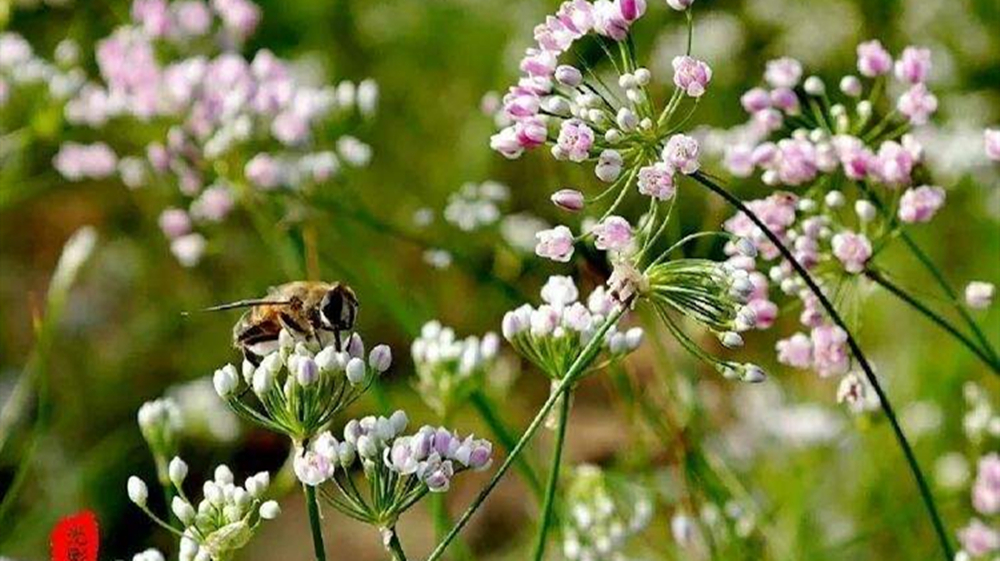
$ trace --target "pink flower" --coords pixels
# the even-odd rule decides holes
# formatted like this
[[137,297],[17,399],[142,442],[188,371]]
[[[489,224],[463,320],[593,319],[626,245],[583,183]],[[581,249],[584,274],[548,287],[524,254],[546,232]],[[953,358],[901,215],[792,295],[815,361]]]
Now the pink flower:
[[772,327],[778,315],[778,308],[775,303],[765,298],[756,298],[749,301],[747,305],[755,314],[754,328],[760,330],[764,330]]
[[592,232],[596,236],[595,247],[600,250],[607,250],[620,251],[626,249],[632,241],[633,235],[632,228],[627,220],[619,216],[611,215],[606,218],[603,222],[594,227]]
[[517,159],[523,152],[523,148],[518,140],[516,131],[514,126],[510,126],[502,129],[490,137],[490,148],[498,152],[508,159]]
[[871,244],[865,235],[847,231],[836,234],[832,239],[831,243],[834,256],[843,264],[845,270],[850,273],[856,274],[863,271],[872,254]]
[[855,180],[863,179],[877,167],[877,160],[875,156],[864,144],[859,138],[847,135],[839,135],[833,138],[833,145],[843,167],[845,174],[849,178]]
[[212,222],[219,222],[225,218],[233,208],[234,202],[229,188],[216,185],[205,190],[192,204],[190,210],[191,216],[197,219]]
[[161,37],[165,36],[170,32],[171,20],[168,6],[166,0],[135,0],[132,5],[131,11],[133,20],[142,26],[144,32],[151,37]]
[[646,0],[616,0],[623,18],[628,22],[632,22],[640,18],[646,12]]
[[306,118],[294,111],[286,110],[278,114],[271,123],[271,132],[275,138],[283,144],[290,146],[303,144],[309,137],[310,133],[309,124]]
[[62,176],[70,180],[93,179],[101,179],[109,177],[117,171],[117,156],[106,144],[99,142],[89,145],[67,142],[60,146],[60,151],[53,157],[53,165]]
[[776,160],[776,168],[780,182],[786,185],[800,185],[814,179],[817,175],[816,152],[812,143],[803,139],[785,138],[778,142],[778,156]]
[[751,122],[754,130],[764,136],[781,128],[783,121],[782,113],[776,109],[772,108],[767,108],[753,113]]
[[727,145],[724,151],[723,165],[734,177],[749,177],[754,171],[753,150],[749,145],[741,144]]
[[527,74],[534,76],[544,76],[549,77],[554,73],[557,63],[557,57],[555,52],[547,50],[532,49],[527,50],[525,57],[521,60],[520,69]]
[[593,145],[595,135],[592,129],[583,122],[577,119],[570,119],[562,122],[556,144],[552,151],[554,156],[558,159],[566,158],[574,162],[582,162],[588,158],[590,149]]
[[226,29],[241,39],[245,38],[252,34],[260,20],[260,10],[257,5],[248,0],[213,0],[212,5],[221,18]]
[[191,221],[189,216],[184,210],[176,208],[168,208],[161,213],[158,220],[159,226],[166,237],[173,239],[189,233],[191,230]]
[[814,368],[821,377],[825,377],[835,374],[842,374],[848,371],[849,357],[846,344],[847,336],[846,332],[839,327],[831,325],[822,325],[813,329],[811,333],[811,340],[813,347]]
[[794,91],[790,88],[783,88],[777,88],[771,91],[770,96],[771,102],[774,107],[781,110],[790,115],[797,115],[800,111],[800,103],[798,98]]
[[931,53],[930,49],[910,46],[904,49],[900,58],[895,64],[895,74],[898,80],[912,84],[923,83],[927,78],[931,68]]
[[992,515],[1000,513],[1000,454],[993,452],[980,458],[978,465],[977,476],[972,489],[972,502],[975,509],[983,515]]
[[757,87],[749,90],[742,95],[740,99],[741,105],[747,113],[755,113],[771,106],[771,97],[767,90]]
[[582,37],[592,29],[594,24],[593,10],[593,6],[588,0],[569,0],[562,3],[556,14],[556,18],[569,30],[574,33],[576,38]]
[[892,59],[890,55],[878,40],[872,40],[858,45],[857,50],[858,61],[857,62],[857,68],[862,75],[868,77],[874,77],[888,73],[892,68]]
[[695,172],[699,169],[699,144],[694,138],[681,134],[674,134],[668,141],[662,153],[663,160],[677,170],[684,174],[689,175]]
[[685,91],[688,96],[696,98],[701,96],[705,93],[706,88],[712,77],[712,70],[706,63],[688,56],[677,56],[672,61],[672,66],[674,70],[674,84],[678,87]]
[[578,190],[568,189],[562,189],[554,193],[551,197],[551,201],[557,206],[565,210],[576,212],[582,210],[585,205],[584,195]]
[[201,0],[183,0],[172,4],[172,7],[178,28],[183,35],[194,37],[203,35],[210,29],[212,22],[212,16],[207,6]]
[[978,519],[973,519],[970,524],[958,532],[958,538],[963,550],[973,557],[981,557],[1000,549],[1000,532],[986,525]]
[[278,161],[270,155],[266,153],[259,153],[249,160],[245,166],[244,173],[246,179],[256,186],[265,189],[271,189],[277,187],[281,182],[281,167]]
[[945,201],[945,192],[941,187],[925,185],[907,190],[901,197],[898,215],[901,221],[909,223],[928,222],[943,205]]
[[642,167],[638,173],[638,189],[641,194],[649,196],[659,200],[667,200],[673,197],[675,193],[675,188],[673,176],[673,169],[667,164],[663,162],[657,162],[651,165]]
[[525,88],[518,86],[512,86],[503,99],[503,103],[504,109],[507,115],[516,120],[537,115],[540,104],[540,98],[537,94]]
[[911,173],[916,162],[911,152],[895,141],[886,141],[880,146],[875,164],[874,175],[882,182],[890,186],[904,185],[909,183],[911,179]]
[[988,158],[994,161],[1000,161],[1000,129],[986,129],[984,132],[984,146],[985,152]]
[[926,124],[930,115],[934,113],[938,106],[938,99],[927,88],[922,82],[914,85],[900,96],[897,102],[897,108],[901,113],[909,118],[911,124],[918,125]]
[[694,2],[694,0],[666,0],[668,6],[677,11],[684,11],[691,6]]
[[778,341],[776,345],[776,350],[778,354],[777,359],[780,363],[800,369],[806,369],[812,367],[812,350],[813,344],[809,337],[802,333],[796,333],[792,337]]
[[795,59],[788,57],[778,58],[767,62],[764,78],[767,83],[775,88],[794,88],[799,82],[802,75],[802,66],[800,62]]
[[594,29],[598,34],[606,36],[618,41],[625,39],[629,30],[629,21],[624,18],[620,6],[609,0],[597,0],[593,5]]
[[568,262],[572,256],[574,251],[573,242],[574,244],[573,236],[570,230],[565,226],[560,225],[552,229],[540,231],[535,234],[538,241],[535,250],[536,255],[556,261],[561,262]]

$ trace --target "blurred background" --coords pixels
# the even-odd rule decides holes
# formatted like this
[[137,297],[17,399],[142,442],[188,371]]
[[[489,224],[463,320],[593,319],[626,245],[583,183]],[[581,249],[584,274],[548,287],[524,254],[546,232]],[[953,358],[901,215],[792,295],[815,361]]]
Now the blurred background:
[[[215,368],[239,358],[229,339],[239,312],[182,316],[180,312],[261,294],[270,286],[306,275],[304,240],[278,216],[261,232],[242,208],[214,230],[202,261],[190,269],[177,263],[156,223],[163,196],[152,189],[127,189],[118,180],[66,182],[51,167],[60,142],[80,136],[49,104],[28,102],[0,114],[0,403],[9,404],[28,365],[39,373],[0,457],[0,495],[22,478],[0,529],[0,555],[26,561],[48,559],[48,533],[58,518],[89,507],[101,520],[102,559],[126,558],[148,546],[174,546],[128,502],[124,489],[130,473],[155,481],[155,469],[135,422],[140,404],[168,393],[184,404],[187,431],[180,447],[196,478],[225,461],[239,477],[263,469],[278,471],[288,455],[287,442],[228,415],[206,380]],[[423,323],[436,318],[462,335],[498,331],[502,313],[536,297],[547,275],[572,273],[587,287],[603,282],[607,267],[595,259],[573,271],[531,256],[531,228],[560,220],[547,198],[556,187],[593,185],[589,172],[535,153],[511,163],[487,148],[494,120],[480,109],[485,94],[503,89],[517,74],[516,61],[531,42],[531,29],[558,6],[557,1],[519,0],[259,1],[263,20],[243,52],[267,48],[331,82],[373,78],[381,89],[377,114],[354,133],[373,148],[372,164],[322,188],[313,218],[320,278],[349,282],[361,300],[359,330],[369,343],[390,343],[396,360],[380,387],[352,407],[352,416],[406,408],[413,424],[437,421],[415,392],[408,347]],[[746,353],[772,372],[768,384],[736,387],[703,370],[657,331],[621,371],[586,380],[578,395],[569,432],[568,464],[595,463],[642,485],[655,497],[655,518],[633,545],[636,559],[689,559],[671,535],[670,517],[684,506],[677,447],[696,450],[707,467],[697,485],[705,503],[754,505],[754,529],[723,559],[930,559],[936,546],[914,486],[885,422],[876,417],[855,417],[835,403],[835,383],[774,364],[773,341],[795,329],[793,316],[775,329],[750,336]],[[982,128],[1000,123],[1000,8],[994,0],[747,0],[697,1],[694,53],[716,71],[696,119],[707,126],[729,127],[746,120],[737,98],[758,82],[767,59],[788,54],[830,79],[852,71],[858,41],[878,37],[895,53],[914,42],[934,49],[934,89],[942,103],[926,143],[931,172],[948,191],[948,204],[932,225],[914,234],[957,287],[973,279],[1000,281],[1000,180],[982,156]],[[963,426],[968,407],[966,383],[976,382],[996,409],[1000,382],[960,346],[880,292],[858,311],[859,334],[903,417],[951,528],[963,526],[971,513],[958,459],[971,462],[987,443],[971,443]],[[0,0],[0,26],[23,36],[46,59],[65,37],[80,43],[82,66],[94,75],[93,44],[129,19],[129,1]],[[463,536],[478,559],[524,559],[530,546],[535,508],[519,478],[509,475]],[[662,99],[669,95],[670,61],[685,41],[683,18],[652,0],[648,14],[635,29],[640,58],[647,61]],[[266,526],[240,559],[306,559],[312,551],[300,492],[282,499],[283,516]],[[46,314],[46,292],[65,240],[86,224],[96,228],[98,244],[68,294],[45,342],[35,328]],[[548,379],[510,359],[494,389],[504,421],[518,434],[548,395]],[[447,220],[442,212],[466,182],[496,181],[510,188],[496,222],[468,233]],[[377,533],[330,511],[324,524],[332,559],[383,559]],[[681,186],[682,229],[717,228],[729,210]],[[435,544],[429,516],[421,506],[404,517],[399,529],[413,559],[425,556]],[[465,477],[447,499],[454,516],[463,510],[489,474]],[[907,254],[889,255],[886,266],[918,288],[927,279]],[[632,390],[644,393],[671,431],[642,416],[620,396]],[[472,410],[459,412],[450,423],[465,432],[489,433]],[[1000,312],[978,315],[994,345],[1000,344]],[[544,433],[531,450],[539,466],[552,436]],[[752,179],[735,185],[748,198],[766,191]],[[273,256],[275,238],[289,253],[284,261]]]

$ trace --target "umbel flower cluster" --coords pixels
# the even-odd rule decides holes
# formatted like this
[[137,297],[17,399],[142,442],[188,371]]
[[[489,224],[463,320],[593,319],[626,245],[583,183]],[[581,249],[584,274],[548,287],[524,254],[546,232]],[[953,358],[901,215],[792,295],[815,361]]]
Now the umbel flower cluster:
[[[169,481],[176,493],[169,508],[183,527],[179,530],[155,514],[147,507],[148,487],[140,478],[133,476],[128,481],[127,490],[130,500],[138,506],[154,521],[180,538],[179,561],[228,561],[250,541],[262,521],[276,518],[280,513],[280,506],[274,500],[263,500],[271,480],[267,472],[261,472],[246,479],[242,486],[236,485],[232,471],[226,465],[219,465],[215,470],[213,480],[206,481],[203,486],[203,498],[195,505],[185,492],[183,487],[188,474],[188,465],[178,457],[174,457],[169,464]],[[143,552],[147,557],[154,554]]]
[[[238,415],[267,429],[286,435],[301,444],[326,428],[336,414],[352,403],[366,391],[378,376],[388,370],[392,360],[391,351],[387,345],[377,345],[365,356],[365,346],[359,334],[353,332],[343,351],[338,351],[334,342],[321,349],[318,345],[296,340],[284,329],[279,336],[279,349],[265,356],[257,366],[245,360],[240,373],[235,366],[228,364],[215,372],[213,381],[217,392]],[[244,397],[251,393],[256,399],[249,404]]]
[[[462,440],[456,433],[442,427],[423,426],[415,434],[403,435],[409,420],[403,411],[397,411],[387,418],[371,416],[347,422],[341,442],[327,430],[297,451],[294,463],[295,473],[303,484],[315,487],[332,481],[339,493],[323,488],[321,493],[329,503],[346,515],[391,533],[399,516],[429,492],[440,493],[448,491],[455,475],[466,470],[482,471],[492,464],[492,443],[469,436]],[[368,487],[366,497],[352,480],[352,468],[359,464]],[[387,542],[391,536],[383,535]]]
[[650,523],[653,513],[653,502],[647,491],[641,487],[612,477],[596,466],[582,465],[574,469],[567,485],[562,534],[563,538],[562,551],[566,561],[621,561],[629,558],[626,552],[630,538],[642,532]]
[[[527,304],[506,313],[502,323],[502,333],[516,350],[551,378],[557,380],[568,372],[571,364],[595,335],[602,324],[612,316],[617,305],[615,301],[603,287],[598,287],[589,295],[585,304],[579,301],[579,291],[572,278],[565,276],[551,276],[541,290],[541,297],[544,303],[536,308]],[[644,331],[638,326],[619,332],[617,319],[604,336],[602,344],[605,360],[601,362],[602,367],[608,361],[618,360],[640,346]]]
[[78,66],[80,55],[79,45],[71,40],[63,40],[56,46],[53,63],[35,53],[30,44],[20,35],[14,32],[2,32],[0,36],[0,108],[7,123],[15,122],[13,115],[8,115],[8,111],[13,112],[24,105],[33,104],[43,105],[64,103],[68,98],[76,93],[86,80],[86,76]]
[[420,336],[411,344],[411,353],[417,376],[416,387],[422,398],[441,418],[448,418],[453,411],[470,397],[472,393],[483,386],[485,375],[491,371],[499,351],[500,339],[493,331],[481,336],[469,336],[463,339],[457,339],[453,328],[443,326],[437,321],[430,321],[422,327]]
[[335,125],[337,131],[349,131],[374,112],[379,90],[370,79],[357,84],[315,85],[290,64],[264,49],[245,59],[239,48],[253,33],[261,17],[258,7],[249,0],[180,0],[134,0],[131,21],[97,43],[95,57],[101,80],[83,84],[65,106],[65,119],[72,124],[88,127],[105,139],[110,131],[128,138],[113,149],[103,141],[90,144],[65,142],[53,161],[57,170],[69,180],[98,179],[118,174],[129,188],[168,184],[174,192],[174,205],[163,210],[159,222],[181,264],[195,265],[206,248],[206,238],[199,232],[223,220],[238,201],[251,197],[250,188],[261,192],[303,189],[330,181],[344,165],[363,166],[371,159],[371,149],[352,135],[331,138],[325,131]]
[[153,400],[145,403],[139,408],[137,419],[141,433],[154,459],[157,469],[158,478],[162,484],[168,482],[167,466],[169,458],[174,457],[177,452],[180,435],[184,424],[180,408],[174,399],[168,397]]

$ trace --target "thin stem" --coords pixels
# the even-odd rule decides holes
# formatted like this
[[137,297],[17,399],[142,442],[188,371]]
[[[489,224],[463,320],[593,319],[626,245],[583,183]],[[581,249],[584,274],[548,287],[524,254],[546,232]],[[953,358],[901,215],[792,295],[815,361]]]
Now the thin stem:
[[[508,453],[512,449],[516,442],[515,438],[497,413],[494,405],[487,395],[480,391],[476,391],[470,397],[470,401],[477,412],[489,428],[494,436]],[[536,498],[541,502],[543,495],[542,484],[527,458],[520,457],[516,465],[522,476]]]
[[908,234],[904,229],[899,232],[901,238],[913,254],[927,270],[935,280],[958,313],[969,326],[978,340],[983,351],[990,355],[993,363],[992,367],[995,373],[998,368],[997,364],[998,356],[971,315],[958,298],[954,290],[941,271]]
[[556,490],[558,486],[560,468],[571,402],[571,391],[564,391],[562,398],[553,450],[552,463],[548,480],[546,490],[533,558],[535,561],[539,561],[543,559],[547,541],[548,531],[551,524],[554,506]]
[[750,209],[738,198],[700,172],[696,172],[691,177],[725,200],[736,209],[744,213],[765,235],[778,249],[784,259],[788,261],[821,304],[833,322],[845,332],[849,348],[864,372],[869,383],[876,392],[881,406],[892,427],[896,439],[904,454],[910,470],[915,480],[933,526],[946,561],[951,561],[954,555],[945,527],[937,510],[932,494],[913,451],[897,419],[893,409],[871,366],[851,332],[835,308],[803,265],[797,261],[792,253],[777,235]]
[[316,497],[316,489],[312,486],[303,484],[303,488],[308,512],[315,553],[315,557],[317,561],[326,561],[325,547],[320,524],[320,520],[319,509]]
[[[444,494],[438,493],[433,493],[430,497],[430,504],[435,534],[435,538],[439,540],[443,538],[452,525],[452,521],[448,512]],[[452,558],[462,561],[467,561],[473,558],[471,553],[463,540],[459,539],[456,542],[455,551]]]
[[407,561],[407,558],[399,540],[394,526],[390,528],[382,530],[384,543],[386,549],[390,554],[393,561]]
[[625,303],[605,321],[574,361],[560,382],[545,402],[495,474],[459,519],[451,530],[431,553],[425,561],[435,561],[441,558],[449,545],[463,528],[467,525],[471,518],[510,468],[543,423],[546,417],[560,397],[583,372],[586,366],[591,362],[603,343],[604,336],[632,301]]
[[872,270],[866,270],[866,276],[887,290],[892,294],[916,310],[957,339],[979,358],[996,374],[1000,374],[1000,366],[985,351],[980,348],[964,334],[938,314],[919,301],[900,287],[892,282],[879,272]]

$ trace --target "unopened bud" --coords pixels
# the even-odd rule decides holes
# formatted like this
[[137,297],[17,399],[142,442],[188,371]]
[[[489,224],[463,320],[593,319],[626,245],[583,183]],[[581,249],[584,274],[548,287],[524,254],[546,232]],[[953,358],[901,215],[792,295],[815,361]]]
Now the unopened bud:
[[349,381],[352,385],[356,385],[360,383],[365,379],[366,373],[366,367],[364,361],[356,357],[349,361],[346,367],[346,375]]
[[585,205],[584,196],[580,191],[573,189],[566,188],[555,192],[551,197],[551,200],[556,206],[568,211],[575,212],[582,210]]

